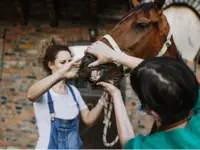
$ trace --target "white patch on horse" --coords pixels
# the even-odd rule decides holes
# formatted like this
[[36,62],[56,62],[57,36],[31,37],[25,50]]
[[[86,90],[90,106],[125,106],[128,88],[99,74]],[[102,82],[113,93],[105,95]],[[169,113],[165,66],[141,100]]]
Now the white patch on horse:
[[95,70],[91,71],[91,73],[90,80],[93,81],[98,81],[100,77],[100,71],[96,70]]

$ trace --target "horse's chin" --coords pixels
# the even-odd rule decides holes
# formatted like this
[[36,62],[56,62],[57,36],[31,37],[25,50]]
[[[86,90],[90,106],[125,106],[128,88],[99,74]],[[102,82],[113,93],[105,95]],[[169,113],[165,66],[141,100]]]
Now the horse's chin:
[[93,67],[88,67],[88,65],[97,59],[97,58],[92,55],[87,53],[84,57],[83,56],[82,62],[80,66],[80,68],[78,73],[80,78],[87,80],[92,83],[96,83],[98,81],[99,75],[98,75],[100,71],[99,71],[97,67],[96,69]]
[[79,75],[79,77],[89,81],[90,82],[94,84],[98,82],[100,80],[101,76],[101,75],[103,71],[97,68],[93,67],[87,69],[83,69],[85,70],[88,70],[89,69],[89,72],[84,72],[80,70]]
[[101,76],[100,75],[101,73],[100,72],[102,71],[98,70],[93,70],[93,72],[92,70],[89,78],[90,82],[94,82],[94,83],[98,81],[99,81]]
[[113,63],[109,63],[107,64],[101,65],[94,67],[88,67],[89,64],[93,62],[97,59],[96,57],[90,54],[86,54],[83,58],[80,67],[78,74],[79,72],[79,77],[84,79],[88,81],[93,84],[97,84],[96,83],[101,81],[106,82],[113,82],[113,84],[117,84],[123,76],[123,67],[121,66],[117,66],[117,65]]
[[95,67],[89,67],[85,66],[84,68],[79,70],[79,77],[86,80],[95,85],[98,82],[102,81],[107,82],[108,80],[106,76],[106,72],[105,74],[106,69],[105,68],[101,68],[101,66]]

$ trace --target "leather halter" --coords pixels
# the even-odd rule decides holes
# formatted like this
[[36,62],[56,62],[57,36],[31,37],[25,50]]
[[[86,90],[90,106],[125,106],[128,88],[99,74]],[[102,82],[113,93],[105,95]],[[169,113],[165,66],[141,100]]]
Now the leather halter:
[[163,45],[163,46],[159,52],[156,57],[159,57],[164,55],[169,47],[170,47],[172,43],[171,42],[172,32],[171,34],[171,30],[169,27],[169,30],[168,35],[164,44]]
[[[159,52],[156,57],[159,57],[164,55],[169,47],[171,46],[171,41],[170,41],[172,36],[171,29],[169,29],[168,35],[164,44],[163,45],[163,46]],[[102,37],[105,38],[110,44],[115,51],[122,52],[119,47],[115,41],[110,35],[107,34]],[[114,62],[118,67],[120,64],[115,62]]]

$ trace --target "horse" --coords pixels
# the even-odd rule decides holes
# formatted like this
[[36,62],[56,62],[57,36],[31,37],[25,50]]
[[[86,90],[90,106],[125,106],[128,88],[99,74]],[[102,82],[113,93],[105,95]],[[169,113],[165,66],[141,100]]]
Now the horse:
[[[155,56],[159,57],[166,56],[170,56],[182,60],[182,58],[178,52],[173,39],[167,19],[163,13],[162,7],[166,0],[155,0],[154,2],[142,3],[136,0],[132,0],[133,7],[128,14],[119,21],[112,30],[108,32],[108,34],[102,37],[101,41],[106,44],[114,50],[118,51],[122,51],[126,54],[144,59],[147,59]],[[79,77],[89,81],[94,84],[100,81],[116,80],[118,81],[123,78],[125,70],[123,66],[119,64],[111,63],[94,67],[88,68],[88,64],[96,60],[96,57],[90,54],[86,53],[82,60],[79,71]],[[115,123],[114,113],[112,112],[111,120],[112,124],[110,135],[115,142],[109,145],[108,143],[103,142],[106,147],[96,147],[99,148],[121,148],[117,137],[115,138],[117,131]],[[99,78],[95,78],[95,81],[92,77],[93,71],[99,71]],[[98,131],[103,134],[103,128],[99,128]]]

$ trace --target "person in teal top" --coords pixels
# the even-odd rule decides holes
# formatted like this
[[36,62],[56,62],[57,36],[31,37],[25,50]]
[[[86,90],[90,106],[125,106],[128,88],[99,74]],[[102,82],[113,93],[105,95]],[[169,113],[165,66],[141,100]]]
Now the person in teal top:
[[[180,149],[191,149],[200,148],[200,112],[192,117],[191,118],[188,122],[186,126],[182,128],[176,128],[172,130],[168,131],[161,131],[148,136],[145,136],[141,135],[141,134],[130,140],[126,143],[124,148],[127,149],[152,149],[175,149],[173,148]],[[197,106],[200,106],[200,103],[198,103],[199,105]]]
[[198,98],[198,82],[194,74],[183,61],[178,60],[170,57],[157,57],[145,60],[136,67],[131,73],[130,77],[131,85],[141,102],[142,110],[153,116],[155,120],[157,129],[152,133],[146,136],[140,134],[136,136],[135,135],[122,100],[121,92],[112,84],[103,82],[97,83],[106,89],[112,97],[114,105],[118,132],[121,144],[126,149],[193,149],[200,148],[200,98]]
[[146,113],[152,115],[155,120],[156,127],[155,130],[146,136],[140,135],[135,136],[132,125],[127,114],[121,94],[120,90],[110,83],[100,82],[97,84],[103,87],[112,97],[114,106],[117,128],[120,141],[123,148],[128,149],[195,149],[200,149],[200,102],[199,87],[197,79],[193,72],[190,69],[184,62],[182,58],[177,54],[177,59],[165,56],[161,57],[155,57],[145,60],[116,51],[114,51],[104,43],[98,41],[91,45],[86,51],[87,52],[97,57],[97,60],[88,65],[92,67],[107,63],[116,62],[120,63],[128,67],[133,69],[130,76],[131,86],[139,98],[142,108]]

